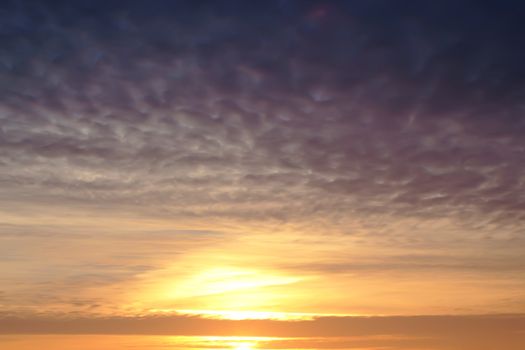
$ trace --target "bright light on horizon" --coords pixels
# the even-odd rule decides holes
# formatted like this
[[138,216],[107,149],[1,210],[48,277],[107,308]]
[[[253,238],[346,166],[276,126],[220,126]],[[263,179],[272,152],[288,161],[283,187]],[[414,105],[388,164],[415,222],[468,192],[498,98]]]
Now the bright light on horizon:
[[236,320],[262,320],[266,319],[275,320],[312,320],[317,316],[316,314],[294,313],[265,311],[241,311],[219,310],[177,310],[177,313],[185,315],[191,315],[200,316],[206,318]]
[[249,342],[245,343],[232,344],[233,348],[233,349],[238,350],[249,350],[253,349],[256,345],[255,343],[247,343]]
[[322,317],[348,317],[367,316],[360,314],[346,314],[324,313],[308,313],[286,312],[260,311],[252,311],[214,310],[170,309],[150,309],[148,313],[155,314],[173,314],[195,316],[211,319],[238,320],[268,320],[291,321],[302,321],[313,320]]

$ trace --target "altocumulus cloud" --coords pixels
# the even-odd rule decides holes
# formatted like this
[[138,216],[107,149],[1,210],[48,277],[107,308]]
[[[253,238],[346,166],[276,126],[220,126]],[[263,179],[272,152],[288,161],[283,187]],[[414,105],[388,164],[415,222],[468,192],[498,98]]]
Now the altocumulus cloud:
[[[294,219],[319,216],[376,215],[469,218],[476,222],[523,223],[524,187],[523,94],[518,75],[523,70],[521,53],[508,54],[512,38],[521,34],[514,21],[506,21],[479,5],[479,11],[464,18],[461,8],[449,2],[439,5],[411,3],[397,7],[381,1],[374,5],[335,2],[322,12],[315,12],[315,3],[289,2],[250,7],[237,2],[203,3],[202,7],[179,1],[164,14],[134,2],[126,8],[113,4],[48,6],[37,2],[20,2],[2,12],[1,95],[1,173],[2,195],[12,210],[25,201],[40,200],[50,205],[88,206],[94,203],[144,211],[144,205],[156,206],[167,215]],[[240,6],[245,18],[234,17],[228,13],[229,6]],[[434,23],[456,12],[440,29]],[[387,19],[387,9],[400,13]],[[506,12],[503,4],[496,10]]]

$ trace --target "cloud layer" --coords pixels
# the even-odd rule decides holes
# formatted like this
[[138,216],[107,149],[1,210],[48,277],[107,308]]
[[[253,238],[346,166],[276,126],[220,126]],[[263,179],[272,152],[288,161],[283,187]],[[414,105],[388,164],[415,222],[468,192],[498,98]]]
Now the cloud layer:
[[[524,340],[523,327],[525,321],[523,315],[501,316],[427,317],[371,317],[321,318],[311,321],[223,321],[180,317],[128,319],[122,318],[92,319],[42,319],[32,320],[10,319],[0,319],[3,334],[22,334],[31,342],[31,334],[72,334],[77,335],[72,341],[78,342],[79,334],[92,334],[86,341],[92,344],[98,340],[93,335],[105,334],[105,338],[99,337],[100,340],[108,342],[113,340],[106,335],[155,335],[171,336],[175,335],[220,336],[255,336],[278,337],[266,339],[259,337],[259,342],[263,343],[265,348],[325,348],[330,349],[341,348],[378,349],[385,347],[396,349],[412,349],[435,348],[450,350],[455,349],[491,349],[505,343],[505,348],[511,350],[520,350]],[[229,339],[214,338],[210,340],[172,337],[169,343],[164,345],[169,348],[186,347],[199,344],[199,348],[214,348],[222,341]],[[153,344],[142,344],[146,339],[137,337],[128,341],[145,347]],[[163,337],[147,337],[149,342],[163,342]],[[10,338],[10,342],[17,342],[16,338]],[[120,349],[115,343],[111,348]],[[63,340],[58,345],[67,343]],[[67,341],[67,337],[61,337]]]
[[[116,294],[152,274],[203,250],[214,254],[204,264],[250,261],[294,274],[305,273],[347,281],[355,274],[365,287],[365,275],[379,276],[393,270],[396,279],[422,271],[467,282],[471,291],[486,291],[491,277],[498,281],[494,297],[469,306],[471,310],[524,310],[521,276],[525,272],[523,226],[525,222],[525,140],[523,53],[514,43],[525,34],[519,18],[508,3],[498,5],[416,2],[273,1],[256,5],[241,1],[203,2],[198,5],[185,1],[126,2],[126,7],[111,1],[42,3],[23,1],[10,3],[0,11],[0,209],[0,282],[7,286],[0,294],[0,305],[19,310],[35,308],[37,300],[68,305],[105,303],[89,287],[116,284]],[[86,295],[75,301],[67,295],[74,290]],[[387,295],[390,288],[374,287]]]
[[[169,14],[139,15],[133,11],[109,7],[105,16],[95,16],[69,5],[76,23],[62,23],[66,14],[41,6],[19,10],[3,25],[8,41],[3,55],[2,156],[4,195],[16,202],[35,194],[47,202],[139,207],[151,205],[176,215],[217,215],[290,219],[316,215],[387,214],[430,217],[473,217],[477,220],[515,223],[523,221],[523,143],[521,137],[525,123],[519,96],[524,92],[512,84],[521,65],[509,64],[518,57],[500,42],[452,21],[439,31],[424,20],[440,20],[445,14],[418,13],[412,18],[407,13],[379,23],[386,3],[377,7],[370,9],[334,4],[345,9],[327,7],[322,18],[314,17],[316,7],[294,10],[293,15],[269,6],[266,13],[248,13],[246,20],[212,11],[213,5],[193,12],[191,19],[180,19],[176,8]],[[469,20],[484,23],[501,35],[510,30],[497,18],[482,12]],[[454,10],[445,5],[443,12]]]

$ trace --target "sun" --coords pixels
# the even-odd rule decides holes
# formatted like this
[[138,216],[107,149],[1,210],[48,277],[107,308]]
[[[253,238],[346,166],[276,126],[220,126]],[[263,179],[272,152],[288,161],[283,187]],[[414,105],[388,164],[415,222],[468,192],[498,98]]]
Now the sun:
[[298,313],[265,311],[251,311],[247,310],[239,311],[217,310],[189,310],[175,309],[177,310],[169,309],[150,309],[150,312],[157,313],[176,313],[182,315],[196,316],[204,318],[215,319],[238,320],[284,320],[288,321],[295,320],[312,320],[320,314]]
[[253,350],[255,346],[255,343],[249,342],[242,342],[244,343],[239,343],[233,344],[233,349],[236,350]]

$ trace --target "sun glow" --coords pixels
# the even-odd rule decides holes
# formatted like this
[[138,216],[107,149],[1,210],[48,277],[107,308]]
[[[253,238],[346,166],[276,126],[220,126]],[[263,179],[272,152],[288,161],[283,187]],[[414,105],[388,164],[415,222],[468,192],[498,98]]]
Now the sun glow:
[[327,317],[348,317],[369,316],[367,315],[352,313],[305,313],[283,312],[261,311],[242,311],[220,310],[205,310],[159,309],[149,309],[147,313],[155,315],[181,315],[196,316],[201,318],[225,320],[268,320],[291,321],[302,321],[315,320],[316,318]]
[[299,281],[300,278],[277,275],[266,272],[255,270],[235,268],[215,268],[204,271],[193,276],[185,283],[178,286],[177,290],[184,291],[189,290],[192,296],[202,296],[222,294],[241,291],[257,289],[270,286],[274,286],[290,284]]
[[[156,303],[147,308],[150,312],[196,314],[211,318],[246,319],[290,319],[277,308],[283,305],[287,305],[292,296],[289,286],[304,280],[306,278],[286,275],[272,270],[232,267],[227,266],[195,271],[173,279],[168,273],[161,276],[152,276],[151,289],[142,291],[141,295]],[[178,276],[176,269],[171,276]],[[253,310],[265,310],[263,312]]]
[[268,311],[239,311],[217,310],[176,310],[176,313],[186,315],[193,315],[206,318],[217,319],[240,320],[264,320],[264,319],[288,321],[295,320],[313,320],[318,314],[298,313],[276,312]]

